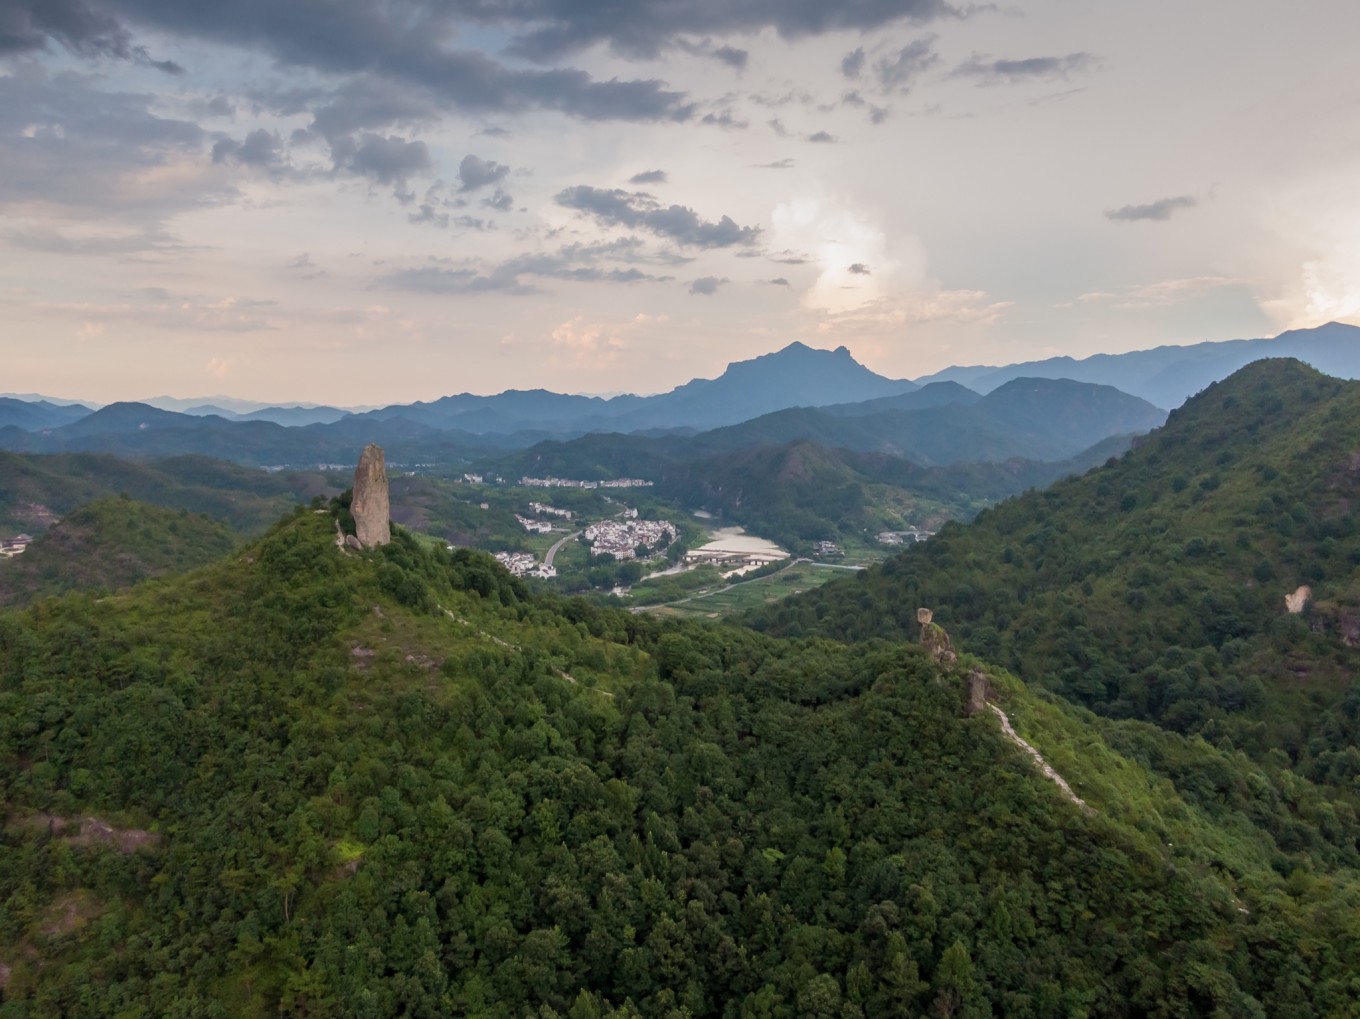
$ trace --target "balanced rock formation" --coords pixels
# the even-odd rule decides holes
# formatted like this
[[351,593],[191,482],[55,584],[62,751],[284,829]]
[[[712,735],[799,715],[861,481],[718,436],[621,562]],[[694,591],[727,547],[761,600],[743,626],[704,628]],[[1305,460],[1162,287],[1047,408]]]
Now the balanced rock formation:
[[364,548],[369,548],[390,543],[390,503],[388,482],[383,448],[371,443],[364,448],[355,471],[351,510],[356,526],[357,538]]
[[942,627],[933,622],[933,611],[925,607],[917,609],[917,619],[921,626],[921,643],[940,664],[951,665],[957,661],[957,655],[953,648],[949,635]]

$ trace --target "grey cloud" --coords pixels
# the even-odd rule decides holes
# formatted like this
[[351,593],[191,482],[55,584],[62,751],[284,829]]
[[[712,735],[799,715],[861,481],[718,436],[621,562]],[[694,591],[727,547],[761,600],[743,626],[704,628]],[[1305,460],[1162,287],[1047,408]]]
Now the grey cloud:
[[512,112],[533,109],[555,110],[587,119],[686,120],[693,112],[681,93],[669,91],[657,80],[596,80],[584,71],[568,68],[514,70],[476,50],[455,50],[447,44],[472,22],[497,27],[542,23],[543,16],[528,8],[512,9],[480,0],[451,0],[445,3],[405,0],[376,4],[363,0],[238,0],[232,3],[185,3],[180,0],[95,0],[87,7],[79,0],[8,0],[30,16],[11,31],[11,49],[34,46],[33,36],[58,38],[53,28],[32,25],[32,11],[56,3],[64,10],[97,11],[103,28],[82,33],[87,51],[103,38],[105,49],[130,46],[128,29],[108,11],[120,11],[131,24],[168,34],[264,51],[284,65],[309,68],[324,74],[367,74],[416,91],[468,112]]
[[[436,122],[440,115],[437,105],[425,97],[388,82],[368,77],[359,77],[348,82],[326,96],[326,100],[313,114],[312,129],[330,141],[362,131],[384,131],[398,126],[407,128]],[[304,91],[296,95],[290,93],[285,95],[294,113],[305,109],[317,96]]]
[[47,50],[49,41],[54,41],[75,55],[85,58],[105,58],[125,60],[173,74],[182,74],[183,68],[172,61],[151,59],[145,47],[134,45],[130,31],[110,13],[81,0],[7,0],[0,8],[0,57]]
[[397,136],[385,136],[364,132],[356,138],[343,140],[331,149],[337,168],[390,185],[403,185],[412,176],[428,171],[432,166],[427,146],[423,141],[410,141]]
[[749,54],[746,50],[724,45],[715,49],[712,54],[715,58],[733,68],[739,70],[744,69],[748,62]]
[[721,114],[708,113],[699,121],[704,125],[735,129],[744,129],[749,126],[747,122],[734,117],[730,109],[724,109]]
[[631,266],[606,268],[594,263],[622,249],[612,245],[571,245],[554,252],[522,254],[485,270],[431,266],[400,270],[380,278],[375,284],[381,288],[450,295],[470,295],[488,293],[523,295],[538,293],[540,289],[521,277],[533,277],[573,282],[635,283],[640,282],[666,282],[674,277],[653,275]]
[[483,160],[475,155],[469,154],[463,158],[459,166],[458,176],[461,183],[459,188],[459,192],[470,192],[501,181],[510,173],[510,167],[493,161]]
[[887,90],[906,92],[919,76],[938,62],[939,58],[933,49],[934,37],[928,36],[916,40],[903,47],[895,53],[875,62],[875,74],[882,86]]
[[757,168],[776,169],[787,169],[792,168],[795,164],[795,160],[791,158],[785,158],[770,163],[762,164],[755,164]]
[[667,182],[668,176],[666,172],[662,170],[650,170],[636,174],[629,178],[629,183],[636,185],[663,183]]
[[97,209],[110,220],[123,216],[156,220],[169,212],[217,201],[232,192],[228,182],[187,174],[169,181],[160,189],[121,186],[154,167],[198,159],[209,137],[195,124],[154,115],[155,97],[142,94],[98,91],[82,76],[66,73],[51,76],[35,65],[19,65],[8,75],[0,75],[0,198],[0,202],[42,201],[81,209]]
[[493,195],[482,200],[480,204],[484,207],[492,209],[496,211],[505,212],[510,211],[513,207],[514,201],[512,196],[498,188]]
[[820,144],[832,143],[836,141],[836,137],[823,130],[820,130],[812,134],[808,135],[806,139],[808,142]]
[[186,246],[172,235],[158,229],[119,234],[105,234],[93,236],[72,236],[53,229],[29,229],[20,231],[5,232],[2,236],[5,241],[14,246],[26,250],[50,254],[107,256],[183,250]]
[[790,250],[787,250],[770,259],[774,262],[779,264],[798,265],[805,264],[811,260],[806,256]]
[[217,164],[234,163],[264,170],[277,170],[285,165],[283,141],[277,133],[263,129],[256,129],[239,142],[230,138],[222,138],[215,143],[212,149],[212,161]]
[[808,106],[816,104],[816,97],[806,92],[792,91],[777,94],[753,93],[746,97],[755,104],[769,108],[778,108],[792,104],[798,104]]
[[[752,33],[771,28],[785,38],[794,39],[839,30],[871,30],[902,21],[919,23],[957,14],[944,0],[845,0],[841,3],[777,0],[744,0],[738,3],[703,0],[638,0],[622,5],[568,3],[563,0],[523,0],[508,16],[501,7],[485,5],[484,20],[515,24],[520,30],[512,48],[517,54],[545,62],[604,42],[620,53],[641,57],[653,57],[675,39],[688,35]],[[483,8],[483,0],[462,0],[466,6]]]
[[428,201],[421,203],[415,212],[407,214],[408,222],[415,225],[428,224],[443,229],[453,227],[470,231],[483,232],[494,228],[494,224],[488,220],[467,215],[454,216],[438,209]]
[[788,133],[781,119],[777,118],[773,118],[767,122],[768,125],[777,136],[781,137],[786,137]]
[[1197,206],[1197,200],[1189,195],[1164,198],[1148,204],[1128,205],[1112,210],[1108,210],[1103,214],[1112,221],[1167,221],[1177,211]]
[[713,59],[739,71],[744,70],[749,60],[748,51],[727,45],[715,46],[709,38],[695,43],[684,39],[676,41],[679,48],[693,55]]
[[867,58],[863,47],[859,47],[845,55],[842,59],[840,66],[841,73],[846,77],[852,79],[858,78],[861,74]]
[[712,276],[705,276],[692,281],[689,290],[691,294],[710,296],[716,293],[719,287],[729,282],[729,279]]
[[780,277],[764,281],[767,285],[789,287],[790,283],[786,278]]
[[962,64],[954,71],[955,75],[982,79],[986,83],[1012,83],[1028,80],[1046,80],[1066,78],[1069,74],[1086,70],[1094,64],[1094,57],[1088,53],[1080,52],[1066,55],[989,61],[974,57]]
[[848,272],[857,275],[871,275],[871,271],[868,266],[863,263],[854,263],[848,267]]
[[703,221],[693,209],[677,205],[664,207],[649,195],[641,192],[630,193],[619,189],[607,190],[580,185],[562,190],[555,198],[558,205],[592,215],[602,223],[647,230],[685,245],[707,248],[716,248],[754,243],[760,232],[760,228],[740,226],[725,214],[718,222]]

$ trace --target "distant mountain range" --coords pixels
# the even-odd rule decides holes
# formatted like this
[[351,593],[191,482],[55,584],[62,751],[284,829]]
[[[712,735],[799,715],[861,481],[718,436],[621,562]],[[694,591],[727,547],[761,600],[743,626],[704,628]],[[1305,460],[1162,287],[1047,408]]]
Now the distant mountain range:
[[96,410],[52,400],[0,397],[0,448],[26,452],[97,451],[137,457],[198,453],[256,465],[348,462],[367,441],[380,443],[394,461],[451,464],[485,460],[551,440],[568,440],[593,433],[618,433],[664,438],[695,438],[692,455],[807,439],[826,446],[903,456],[928,465],[1009,458],[1060,461],[1110,436],[1148,431],[1185,398],[1261,356],[1289,355],[1339,377],[1360,377],[1360,328],[1335,323],[1270,339],[1226,341],[1086,358],[1059,358],[1002,367],[953,367],[916,382],[879,376],[855,360],[845,347],[821,351],[796,342],[770,354],[732,364],[716,379],[696,379],[658,396],[595,397],[516,389],[492,396],[466,394],[354,413],[328,406],[263,407],[224,397],[113,404]]
[[1349,379],[1360,379],[1360,327],[1335,322],[1311,329],[1287,331],[1273,338],[1209,341],[1186,346],[1167,346],[1121,354],[1099,354],[1080,360],[1065,356],[1004,366],[954,366],[918,380],[922,384],[941,381],[956,382],[984,394],[1017,377],[1064,378],[1113,386],[1170,411],[1213,382],[1220,381],[1251,362],[1265,358],[1287,357],[1301,360],[1327,375]]

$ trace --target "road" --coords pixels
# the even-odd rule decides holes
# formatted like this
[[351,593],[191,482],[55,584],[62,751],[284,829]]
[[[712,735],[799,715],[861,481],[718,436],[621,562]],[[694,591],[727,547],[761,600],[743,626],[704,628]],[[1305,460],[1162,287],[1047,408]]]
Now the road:
[[562,538],[552,545],[546,554],[544,560],[545,567],[549,567],[553,566],[554,558],[557,552],[569,541],[579,536],[583,532],[577,531]]

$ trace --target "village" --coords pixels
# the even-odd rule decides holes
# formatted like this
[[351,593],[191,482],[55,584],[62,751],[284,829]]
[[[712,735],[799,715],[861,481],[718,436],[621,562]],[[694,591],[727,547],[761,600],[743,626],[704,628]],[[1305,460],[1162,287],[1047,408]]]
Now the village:
[[590,481],[551,477],[539,478],[524,476],[519,479],[519,485],[526,487],[555,487],[591,490],[602,488],[611,489],[624,489],[653,486],[653,481],[635,478],[622,478],[600,481]]
[[677,528],[668,521],[641,520],[635,519],[609,520],[590,525],[584,530],[584,539],[590,546],[593,555],[609,554],[619,561],[629,560],[637,557],[639,548],[648,553],[670,544],[677,536]]

